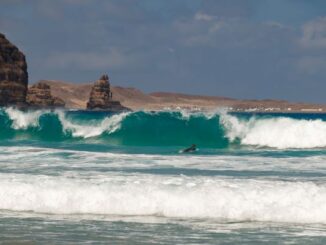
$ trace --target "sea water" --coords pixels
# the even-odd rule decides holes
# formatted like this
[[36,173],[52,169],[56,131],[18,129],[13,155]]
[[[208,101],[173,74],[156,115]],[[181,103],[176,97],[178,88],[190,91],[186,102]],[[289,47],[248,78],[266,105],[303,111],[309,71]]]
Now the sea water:
[[[169,112],[128,112],[117,114],[101,112],[53,110],[27,111],[23,112],[12,108],[0,109],[0,243],[35,244],[252,244],[326,244],[326,114],[256,114],[217,112],[203,113]],[[198,151],[187,154],[179,154],[180,150],[196,143]]]

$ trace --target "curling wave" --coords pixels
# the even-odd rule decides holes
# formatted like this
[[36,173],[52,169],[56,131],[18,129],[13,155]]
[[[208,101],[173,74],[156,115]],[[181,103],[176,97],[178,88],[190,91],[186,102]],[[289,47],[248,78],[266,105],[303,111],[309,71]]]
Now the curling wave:
[[247,145],[258,147],[269,147],[281,149],[296,148],[321,148],[326,147],[326,123],[325,118],[309,118],[309,116],[293,117],[289,115],[262,115],[258,116],[237,114],[217,113],[206,114],[202,113],[168,112],[127,112],[119,114],[112,114],[101,112],[73,111],[51,111],[47,110],[23,112],[12,108],[8,108],[0,111],[0,139],[31,139],[53,141],[76,140],[96,140],[111,145],[156,146],[182,146],[195,143],[202,148],[223,148]]
[[308,148],[326,147],[326,122],[320,119],[310,120],[312,119],[298,119],[287,117],[282,117],[262,118],[252,117],[246,120],[240,119],[234,116],[227,115],[223,115],[221,119],[226,130],[226,137],[231,141],[239,139],[242,145],[251,145],[263,147],[271,147],[280,149],[295,148],[299,149]]

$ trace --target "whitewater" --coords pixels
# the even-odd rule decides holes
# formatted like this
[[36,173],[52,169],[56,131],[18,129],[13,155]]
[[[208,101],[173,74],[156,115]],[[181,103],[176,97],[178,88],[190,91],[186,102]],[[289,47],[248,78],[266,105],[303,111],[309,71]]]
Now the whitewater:
[[[299,244],[325,244],[326,238],[326,114],[272,114],[232,113],[224,111],[207,112],[143,111],[119,113],[65,110],[40,110],[22,111],[12,108],[0,109],[0,232],[1,242],[14,243],[86,244],[199,244],[251,244],[263,241],[272,244],[290,243]],[[196,143],[198,151],[188,154],[179,154],[180,150]]]

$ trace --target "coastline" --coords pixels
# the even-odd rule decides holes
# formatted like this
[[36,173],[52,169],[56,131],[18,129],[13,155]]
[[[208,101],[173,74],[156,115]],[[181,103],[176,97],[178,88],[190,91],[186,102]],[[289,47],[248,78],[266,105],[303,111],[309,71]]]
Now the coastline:
[[[112,86],[113,99],[119,101],[124,106],[134,111],[143,110],[151,110],[155,111],[168,110],[206,111],[212,111],[224,108],[231,112],[240,112],[293,113],[326,113],[326,105],[298,102],[290,102],[283,100],[243,100],[218,96],[206,96],[164,92],[150,93],[145,93],[138,89],[134,88],[128,88],[117,86]],[[66,104],[66,108],[73,109],[85,109],[90,92],[92,87],[90,83],[77,83],[49,80],[41,80],[51,86],[51,91],[53,95],[64,99]]]

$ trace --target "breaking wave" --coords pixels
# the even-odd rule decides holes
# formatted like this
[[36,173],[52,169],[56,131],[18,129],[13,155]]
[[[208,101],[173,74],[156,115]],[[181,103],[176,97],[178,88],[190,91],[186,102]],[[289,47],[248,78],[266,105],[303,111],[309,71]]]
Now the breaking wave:
[[261,221],[307,223],[326,223],[326,186],[310,182],[302,182],[224,179],[216,178],[165,177],[159,176],[113,176],[109,178],[87,179],[77,179],[60,177],[2,174],[0,180],[0,208],[15,211],[30,211],[40,213],[65,214],[96,214],[119,215],[140,215],[190,218],[210,218],[241,221]]
[[170,112],[126,112],[119,114],[113,114],[101,112],[75,111],[56,111],[44,110],[23,112],[12,108],[0,110],[0,139],[31,139],[51,141],[78,140],[96,140],[111,145],[156,146],[182,146],[194,143],[201,147],[220,148],[235,147],[243,145],[258,147],[269,147],[281,149],[298,148],[321,148],[326,147],[326,123],[325,118],[309,118],[308,116],[294,117],[290,115],[252,115],[230,114],[221,112],[208,114],[200,113]]
[[298,119],[287,117],[258,118],[253,117],[248,120],[242,120],[234,116],[224,115],[222,118],[222,123],[226,130],[226,136],[231,142],[239,138],[242,145],[251,145],[264,147],[271,147],[280,149],[295,148],[309,148],[326,147],[326,122],[320,119],[310,120],[312,119]]

